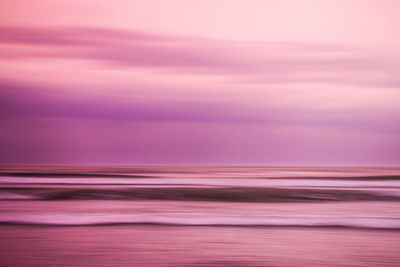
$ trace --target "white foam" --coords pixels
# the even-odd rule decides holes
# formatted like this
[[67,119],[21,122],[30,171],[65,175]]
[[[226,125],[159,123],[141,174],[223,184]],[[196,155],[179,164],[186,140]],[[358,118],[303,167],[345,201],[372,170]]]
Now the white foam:
[[35,177],[11,177],[5,176],[0,178],[0,183],[27,184],[80,184],[103,185],[111,184],[130,185],[157,185],[161,184],[166,185],[171,184],[188,185],[211,186],[235,186],[258,187],[309,187],[332,188],[400,188],[400,180],[326,180],[304,179],[231,179],[227,178],[221,179],[197,179],[189,178],[185,179],[179,178],[148,178],[138,179],[116,178],[67,178],[43,177],[39,178]]
[[85,225],[126,224],[159,224],[172,225],[223,226],[306,226],[304,227],[318,226],[368,228],[385,229],[400,229],[400,217],[386,216],[368,216],[343,214],[323,215],[296,215],[274,214],[249,214],[245,216],[236,214],[195,213],[193,212],[161,212],[157,213],[114,214],[94,213],[87,213],[89,214],[78,213],[0,213],[0,223],[21,224],[54,225],[64,225],[68,226]]
[[0,200],[24,200],[24,199],[28,200],[37,199],[37,197],[32,195],[28,195],[15,193],[5,192],[0,192]]

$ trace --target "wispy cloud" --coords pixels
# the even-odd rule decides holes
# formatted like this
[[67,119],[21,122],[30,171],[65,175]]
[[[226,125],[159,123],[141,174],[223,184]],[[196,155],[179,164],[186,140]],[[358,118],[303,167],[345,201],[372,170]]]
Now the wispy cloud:
[[58,95],[50,92],[55,90],[44,86],[19,83],[11,81],[0,81],[0,119],[37,118],[55,118],[90,119],[107,121],[132,122],[153,122],[160,123],[164,122],[181,123],[222,123],[242,125],[245,127],[253,125],[265,125],[273,128],[278,126],[305,127],[324,127],[355,131],[384,132],[396,133],[400,131],[400,120],[395,116],[396,112],[359,110],[360,111],[339,110],[324,110],[300,109],[296,107],[286,108],[277,106],[260,108],[237,104],[211,101],[189,101],[179,100],[159,101],[152,99],[134,99],[127,102],[117,98],[111,99],[104,97],[76,98],[72,95]]
[[100,63],[113,68],[142,68],[182,74],[211,75],[218,75],[231,80],[244,83],[278,84],[285,83],[317,83],[344,84],[364,86],[395,87],[400,87],[400,80],[397,74],[400,70],[400,61],[394,57],[377,53],[376,51],[351,46],[316,43],[278,43],[246,42],[193,38],[112,29],[94,28],[38,28],[0,27],[0,43],[4,48],[0,56],[4,59],[21,58],[48,59],[57,58],[63,58],[83,60]]

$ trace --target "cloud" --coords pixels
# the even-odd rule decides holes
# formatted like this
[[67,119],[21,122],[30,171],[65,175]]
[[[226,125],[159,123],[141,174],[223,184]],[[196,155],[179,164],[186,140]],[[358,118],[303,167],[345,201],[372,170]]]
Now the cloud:
[[141,99],[131,99],[127,101],[123,99],[95,96],[78,98],[74,95],[58,95],[56,89],[38,85],[30,85],[2,80],[0,84],[0,119],[28,118],[66,118],[89,119],[108,121],[133,122],[161,122],[194,123],[224,123],[241,125],[245,127],[253,125],[263,125],[273,127],[280,126],[303,127],[325,127],[346,130],[398,133],[400,131],[398,113],[394,111],[352,110],[320,110],[292,107],[258,107],[209,100],[205,101]]
[[86,28],[82,27],[76,28],[38,28],[10,26],[0,26],[0,42],[13,44],[34,45],[42,45],[46,46],[59,45],[78,46],[99,44],[99,41],[140,41],[167,41],[169,38],[138,32],[132,32],[102,28]]
[[210,75],[218,75],[233,81],[245,83],[277,84],[288,83],[316,83],[343,84],[366,86],[400,87],[400,80],[397,74],[400,70],[400,61],[396,58],[363,48],[338,45],[314,43],[279,43],[245,42],[182,37],[148,33],[136,31],[126,31],[115,29],[93,28],[39,28],[17,27],[0,27],[0,44],[5,47],[0,57],[10,60],[14,57],[20,59],[29,58],[39,59],[66,58],[94,62],[113,69],[133,68],[152,69],[181,74]]
[[0,118],[27,117],[63,117],[82,118],[123,121],[178,121],[183,122],[187,121],[208,122],[234,122],[255,121],[259,120],[250,116],[244,116],[235,110],[236,108],[226,104],[218,103],[194,101],[148,101],[141,99],[135,101],[134,99],[128,102],[117,99],[112,100],[103,97],[77,98],[72,95],[66,96],[59,96],[53,93],[49,93],[48,88],[39,86],[29,85],[7,81],[2,81],[0,84]]

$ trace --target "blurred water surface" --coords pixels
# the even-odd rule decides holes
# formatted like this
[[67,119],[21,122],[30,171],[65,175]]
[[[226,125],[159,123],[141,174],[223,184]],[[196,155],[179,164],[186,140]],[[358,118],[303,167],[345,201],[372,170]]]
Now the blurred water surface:
[[98,166],[77,167],[67,166],[13,167],[1,167],[0,176],[0,220],[1,256],[6,266],[238,266],[400,266],[400,168],[334,167],[179,167],[162,166],[156,167]]

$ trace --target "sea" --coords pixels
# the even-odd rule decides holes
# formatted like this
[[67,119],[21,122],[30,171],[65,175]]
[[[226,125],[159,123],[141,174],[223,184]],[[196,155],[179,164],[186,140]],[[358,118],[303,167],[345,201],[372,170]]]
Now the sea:
[[400,167],[353,167],[333,166],[327,167],[267,166],[1,166],[0,171],[0,266],[251,266],[400,266]]

